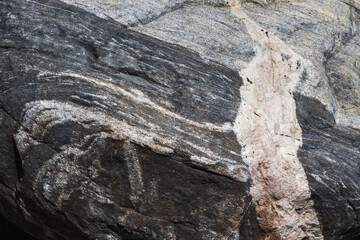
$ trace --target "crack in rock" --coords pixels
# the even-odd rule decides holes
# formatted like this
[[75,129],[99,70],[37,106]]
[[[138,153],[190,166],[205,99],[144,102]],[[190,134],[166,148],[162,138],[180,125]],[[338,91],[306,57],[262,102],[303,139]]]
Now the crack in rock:
[[249,166],[253,181],[251,188],[251,192],[258,216],[259,224],[266,233],[266,239],[323,239],[320,226],[311,196],[308,182],[303,168],[297,157],[298,148],[302,145],[302,131],[296,117],[296,106],[292,94],[304,68],[297,65],[300,61],[302,66],[310,65],[304,59],[293,51],[281,40],[259,26],[244,13],[236,0],[230,3],[232,14],[242,20],[252,37],[258,45],[256,57],[240,74],[243,79],[248,79],[240,89],[242,100],[234,126],[234,131],[242,148],[242,157]]

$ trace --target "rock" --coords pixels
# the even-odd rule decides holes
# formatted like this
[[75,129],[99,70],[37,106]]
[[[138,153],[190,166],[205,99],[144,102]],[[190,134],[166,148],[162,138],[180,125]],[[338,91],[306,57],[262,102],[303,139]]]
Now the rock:
[[[250,239],[360,239],[360,141],[360,78],[359,27],[360,5],[359,1],[317,0],[276,1],[170,0],[108,0],[104,1],[2,0],[0,11],[0,130],[0,215],[12,225],[37,239]],[[12,238],[10,231],[5,237]]]

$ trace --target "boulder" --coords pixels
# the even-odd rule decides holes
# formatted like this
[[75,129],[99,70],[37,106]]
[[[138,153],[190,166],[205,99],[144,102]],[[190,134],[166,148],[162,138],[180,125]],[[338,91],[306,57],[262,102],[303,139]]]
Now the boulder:
[[7,229],[0,234],[5,239],[18,239],[191,240],[263,240],[341,240],[360,239],[360,77],[360,2],[356,0],[121,0],[2,0],[0,10],[0,222]]

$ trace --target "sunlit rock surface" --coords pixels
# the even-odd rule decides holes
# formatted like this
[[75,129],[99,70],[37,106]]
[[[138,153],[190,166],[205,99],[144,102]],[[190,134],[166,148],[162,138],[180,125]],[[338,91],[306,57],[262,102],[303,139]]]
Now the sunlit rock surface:
[[[276,239],[347,240],[360,239],[360,38],[358,33],[360,14],[360,2],[356,0],[225,1],[221,0],[63,0],[1,0],[0,5],[0,211],[1,217],[26,233],[37,239],[185,239],[240,239],[248,240]],[[14,238],[15,234],[3,232],[9,239]]]

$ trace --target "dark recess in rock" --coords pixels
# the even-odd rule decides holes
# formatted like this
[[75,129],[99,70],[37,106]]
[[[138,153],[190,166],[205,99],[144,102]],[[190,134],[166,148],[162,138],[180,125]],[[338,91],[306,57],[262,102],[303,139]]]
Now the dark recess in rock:
[[39,239],[35,238],[28,234],[24,232],[15,225],[14,225],[6,220],[3,216],[0,215],[0,227],[1,225],[0,232],[0,239],[7,240],[37,240]]

